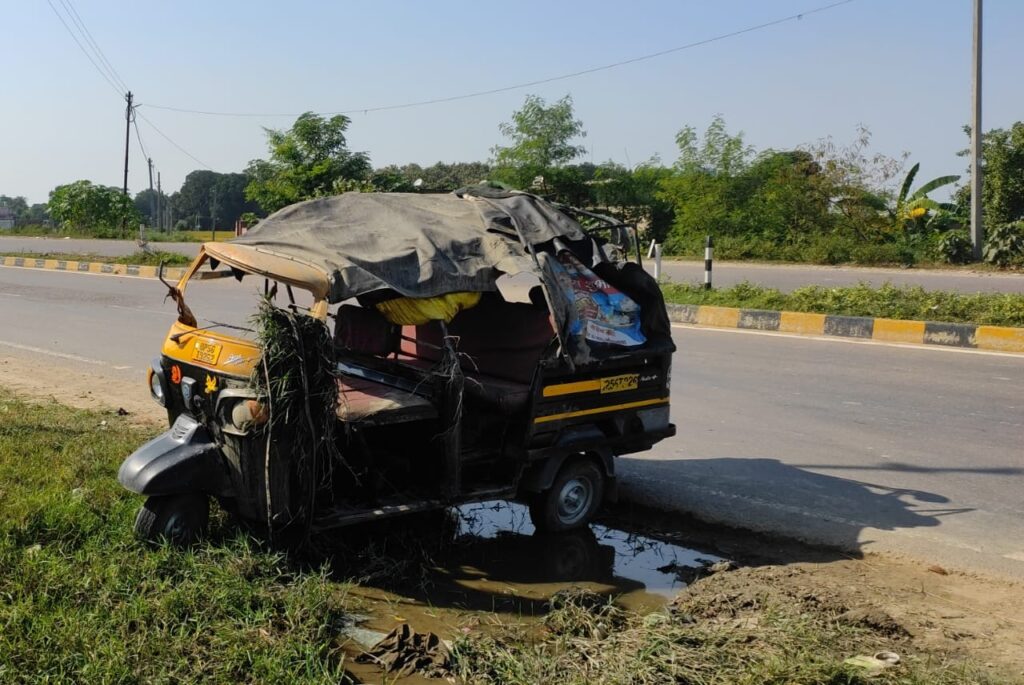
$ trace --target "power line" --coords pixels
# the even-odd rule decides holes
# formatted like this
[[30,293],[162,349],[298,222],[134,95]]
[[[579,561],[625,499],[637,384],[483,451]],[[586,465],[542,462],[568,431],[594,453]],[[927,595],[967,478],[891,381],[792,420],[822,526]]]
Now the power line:
[[[779,25],[787,22],[800,20],[807,16],[827,11],[853,2],[856,0],[839,0],[839,1],[785,17],[667,49],[612,63],[546,78],[497,88],[478,91],[457,95],[389,105],[351,109],[319,113],[325,115],[365,113],[402,109],[450,102],[496,94],[574,78],[653,59]],[[295,117],[299,114],[225,112],[189,109],[162,105],[145,104],[141,106],[183,113],[213,116],[236,117]]]
[[[139,130],[137,123],[136,116],[133,116],[132,120],[135,130],[138,143],[143,154],[145,159],[150,159],[149,155],[143,143]],[[137,112],[133,114],[137,115]]]
[[95,54],[120,86],[122,90],[127,91],[129,88],[97,43],[81,18],[74,6],[72,0],[59,0],[65,8],[73,22],[77,25],[81,33],[93,50]]
[[151,121],[142,113],[137,113],[137,116],[141,118],[162,137],[181,152],[204,168],[211,169],[211,167],[197,158],[163,132]]
[[123,89],[116,84],[107,73],[96,61],[84,46],[77,36],[64,19],[51,0],[46,1],[67,31],[81,50],[97,71],[111,86],[119,96],[123,95]]

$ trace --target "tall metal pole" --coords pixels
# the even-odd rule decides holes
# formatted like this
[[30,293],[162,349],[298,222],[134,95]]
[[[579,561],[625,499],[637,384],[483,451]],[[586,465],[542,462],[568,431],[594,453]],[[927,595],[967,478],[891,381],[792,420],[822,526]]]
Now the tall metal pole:
[[982,257],[984,238],[982,195],[983,180],[982,175],[982,7],[982,0],[974,0],[972,96],[973,100],[971,134],[971,235],[973,259],[978,262]]

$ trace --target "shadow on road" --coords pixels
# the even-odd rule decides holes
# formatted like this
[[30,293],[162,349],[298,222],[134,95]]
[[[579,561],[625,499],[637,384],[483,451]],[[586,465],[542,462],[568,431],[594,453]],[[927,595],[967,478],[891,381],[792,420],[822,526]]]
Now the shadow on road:
[[[624,459],[619,462],[622,489],[627,498],[658,509],[691,513],[703,519],[757,532],[771,532],[813,543],[831,546],[849,553],[858,553],[872,529],[887,531],[940,526],[941,518],[974,511],[970,508],[947,506],[950,498],[934,492],[893,487],[809,471],[814,465],[795,466],[770,458],[719,458],[662,460]],[[949,469],[916,467],[898,463],[883,465],[894,471],[965,472],[1010,475],[1023,472],[1015,468],[979,469],[963,468]]]

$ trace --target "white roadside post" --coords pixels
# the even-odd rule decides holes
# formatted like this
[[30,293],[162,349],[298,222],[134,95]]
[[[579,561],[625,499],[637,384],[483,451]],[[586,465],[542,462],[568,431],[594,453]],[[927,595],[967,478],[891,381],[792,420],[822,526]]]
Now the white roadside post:
[[712,272],[713,244],[712,237],[708,235],[705,242],[705,256],[704,289],[712,289]]
[[655,243],[654,246],[654,277],[656,281],[660,281],[662,269],[662,245]]

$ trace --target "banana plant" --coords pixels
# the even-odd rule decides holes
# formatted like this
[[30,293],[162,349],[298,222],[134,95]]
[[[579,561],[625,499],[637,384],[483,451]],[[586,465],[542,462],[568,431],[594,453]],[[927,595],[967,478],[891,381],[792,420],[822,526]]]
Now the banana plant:
[[903,225],[910,221],[914,221],[923,217],[930,211],[944,210],[949,211],[953,210],[953,205],[949,203],[940,203],[928,197],[929,193],[937,189],[955,182],[959,179],[959,175],[940,176],[922,185],[912,192],[910,191],[921,164],[917,163],[908,172],[903,182],[892,213],[894,218],[898,224]]

